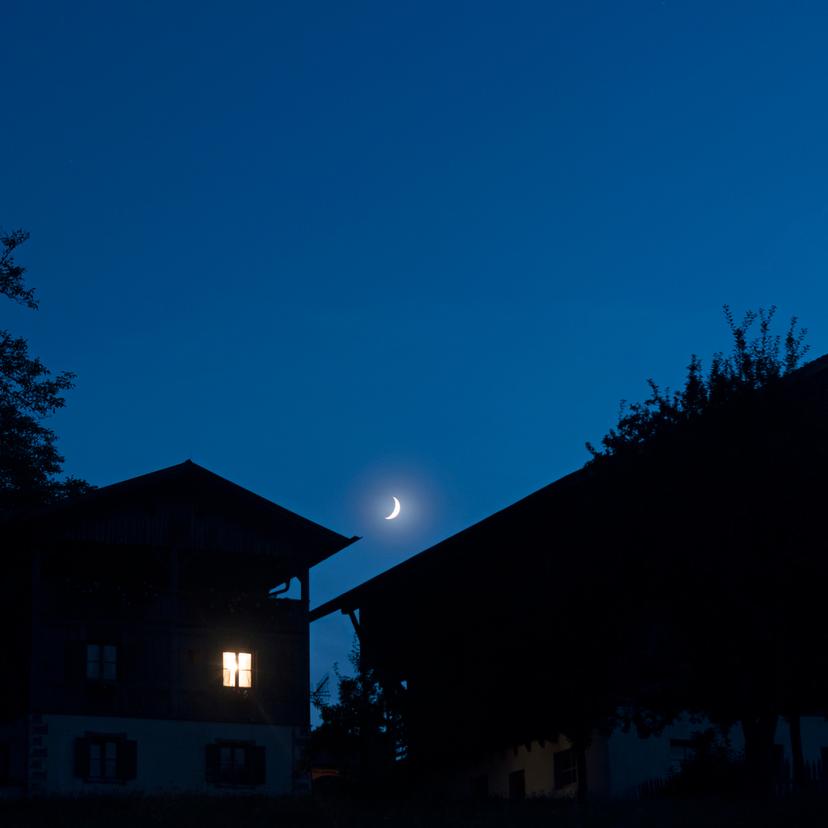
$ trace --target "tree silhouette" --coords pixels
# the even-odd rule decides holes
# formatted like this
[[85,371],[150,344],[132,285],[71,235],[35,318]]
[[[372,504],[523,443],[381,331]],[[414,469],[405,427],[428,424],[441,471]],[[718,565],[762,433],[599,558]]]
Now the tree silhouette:
[[348,659],[355,671],[354,675],[343,675],[335,664],[334,671],[337,681],[337,701],[329,703],[329,680],[327,675],[312,694],[312,702],[321,716],[322,723],[311,732],[310,752],[312,756],[322,757],[335,763],[349,781],[360,785],[388,779],[404,750],[403,720],[392,691],[381,682],[376,670],[368,665],[361,656],[359,644],[355,639]]
[[[18,509],[49,502],[81,492],[88,488],[88,484],[76,478],[59,479],[64,459],[56,449],[56,434],[42,423],[46,418],[64,405],[63,393],[74,386],[74,373],[63,371],[53,376],[39,358],[30,356],[26,340],[12,336],[7,330],[0,330],[0,515],[10,513]],[[25,269],[14,261],[15,250],[29,238],[26,232],[18,230],[0,236],[0,293],[13,301],[33,309],[39,307],[33,289],[27,288],[24,282]]]
[[724,310],[734,345],[730,355],[716,354],[707,373],[694,355],[681,391],[663,391],[650,380],[651,395],[645,402],[623,407],[617,426],[604,437],[588,466],[598,481],[607,482],[606,517],[616,535],[627,538],[624,606],[615,606],[629,641],[619,673],[628,718],[644,733],[656,731],[683,709],[702,713],[723,726],[739,721],[744,733],[746,763],[758,789],[770,788],[774,731],[780,715],[792,722],[795,773],[802,782],[801,740],[796,739],[800,714],[821,709],[828,686],[828,663],[823,655],[828,642],[820,616],[817,586],[828,574],[814,546],[820,535],[818,494],[828,457],[824,388],[796,371],[808,347],[794,317],[784,338],[770,333],[775,310],[750,312],[737,324],[727,306]]
[[[808,330],[798,327],[797,317],[792,318],[784,338],[770,333],[777,307],[746,312],[741,323],[736,322],[728,305],[722,309],[734,343],[731,354],[716,353],[706,374],[701,361],[695,354],[691,356],[684,387],[677,391],[663,390],[651,379],[646,380],[651,392],[645,402],[629,404],[622,400],[618,424],[601,439],[602,449],[597,449],[590,443],[585,444],[595,460],[649,450],[660,440],[693,423],[704,414],[752,393],[768,387],[800,366],[809,346],[804,343]],[[758,335],[750,339],[749,333],[757,319],[759,323]]]

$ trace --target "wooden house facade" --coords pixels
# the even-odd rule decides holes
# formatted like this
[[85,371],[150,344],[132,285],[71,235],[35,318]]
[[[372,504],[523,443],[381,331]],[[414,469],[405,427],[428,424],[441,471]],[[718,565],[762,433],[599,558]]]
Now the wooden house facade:
[[[4,526],[3,627],[8,633],[0,699],[0,793],[67,794],[114,792],[247,792],[287,794],[305,791],[309,780],[299,764],[309,727],[309,568],[356,540],[341,536],[189,462],[106,487]],[[299,597],[284,597],[291,582],[300,584]]]

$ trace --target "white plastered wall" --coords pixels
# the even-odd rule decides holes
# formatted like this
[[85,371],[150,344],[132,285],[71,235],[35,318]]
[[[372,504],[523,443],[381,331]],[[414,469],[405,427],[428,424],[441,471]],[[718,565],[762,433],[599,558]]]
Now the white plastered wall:
[[[300,728],[256,724],[158,720],[131,718],[43,715],[43,721],[49,727],[46,738],[47,754],[45,759],[46,779],[45,789],[49,794],[72,795],[86,793],[196,793],[227,792],[233,789],[219,788],[207,783],[205,776],[205,746],[218,739],[249,740],[266,747],[266,784],[239,790],[268,795],[281,795],[302,792],[307,781],[294,775],[304,734]],[[137,773],[135,779],[122,783],[88,783],[74,775],[74,747],[76,739],[88,732],[124,734],[126,738],[137,742]]]

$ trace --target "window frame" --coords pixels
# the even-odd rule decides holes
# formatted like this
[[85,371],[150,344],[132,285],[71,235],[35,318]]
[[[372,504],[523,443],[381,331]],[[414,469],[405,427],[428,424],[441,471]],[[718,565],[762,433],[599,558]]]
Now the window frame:
[[508,787],[509,799],[513,801],[521,801],[526,799],[526,779],[525,768],[520,768],[512,771],[508,774]]
[[553,753],[553,764],[554,782],[555,790],[561,790],[570,786],[578,783],[578,778],[577,755],[573,746]]
[[[91,641],[86,643],[85,650],[85,681],[96,684],[114,684],[118,682],[119,647],[115,642]],[[112,665],[111,675],[107,675],[107,665]],[[90,670],[91,665],[96,665],[96,669],[92,675]],[[107,651],[111,651],[112,659],[107,659]],[[96,657],[92,658],[93,651],[96,651]]]
[[[137,742],[126,738],[125,734],[91,732],[87,731],[84,735],[75,739],[75,760],[74,775],[89,784],[124,784],[137,776]],[[93,761],[97,764],[97,773],[93,773]],[[93,749],[98,755],[93,757]],[[111,768],[111,773],[106,772]]]
[[[257,659],[255,652],[251,647],[246,650],[222,650],[221,673],[221,684],[224,689],[243,691],[252,690],[255,684]],[[233,672],[233,684],[229,684],[225,683],[225,674],[228,669],[226,658],[228,655],[232,655],[234,659]],[[242,671],[249,673],[249,685],[244,685],[240,684]],[[241,656],[247,656],[249,659],[249,668],[240,669]]]
[[[267,781],[266,761],[267,757],[266,746],[247,740],[217,739],[206,746],[206,765],[205,776],[207,783],[217,787],[234,788],[253,788],[265,785]],[[229,751],[232,758],[229,774],[222,762],[224,751]],[[244,763],[239,768],[236,761],[239,751],[243,751]]]

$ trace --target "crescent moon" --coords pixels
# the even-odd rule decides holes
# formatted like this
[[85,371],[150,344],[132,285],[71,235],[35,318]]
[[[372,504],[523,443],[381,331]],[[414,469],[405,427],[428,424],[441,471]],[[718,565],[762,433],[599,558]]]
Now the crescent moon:
[[394,502],[394,506],[391,513],[384,518],[387,520],[393,520],[399,515],[401,506],[400,507],[400,502],[397,497],[393,497]]

